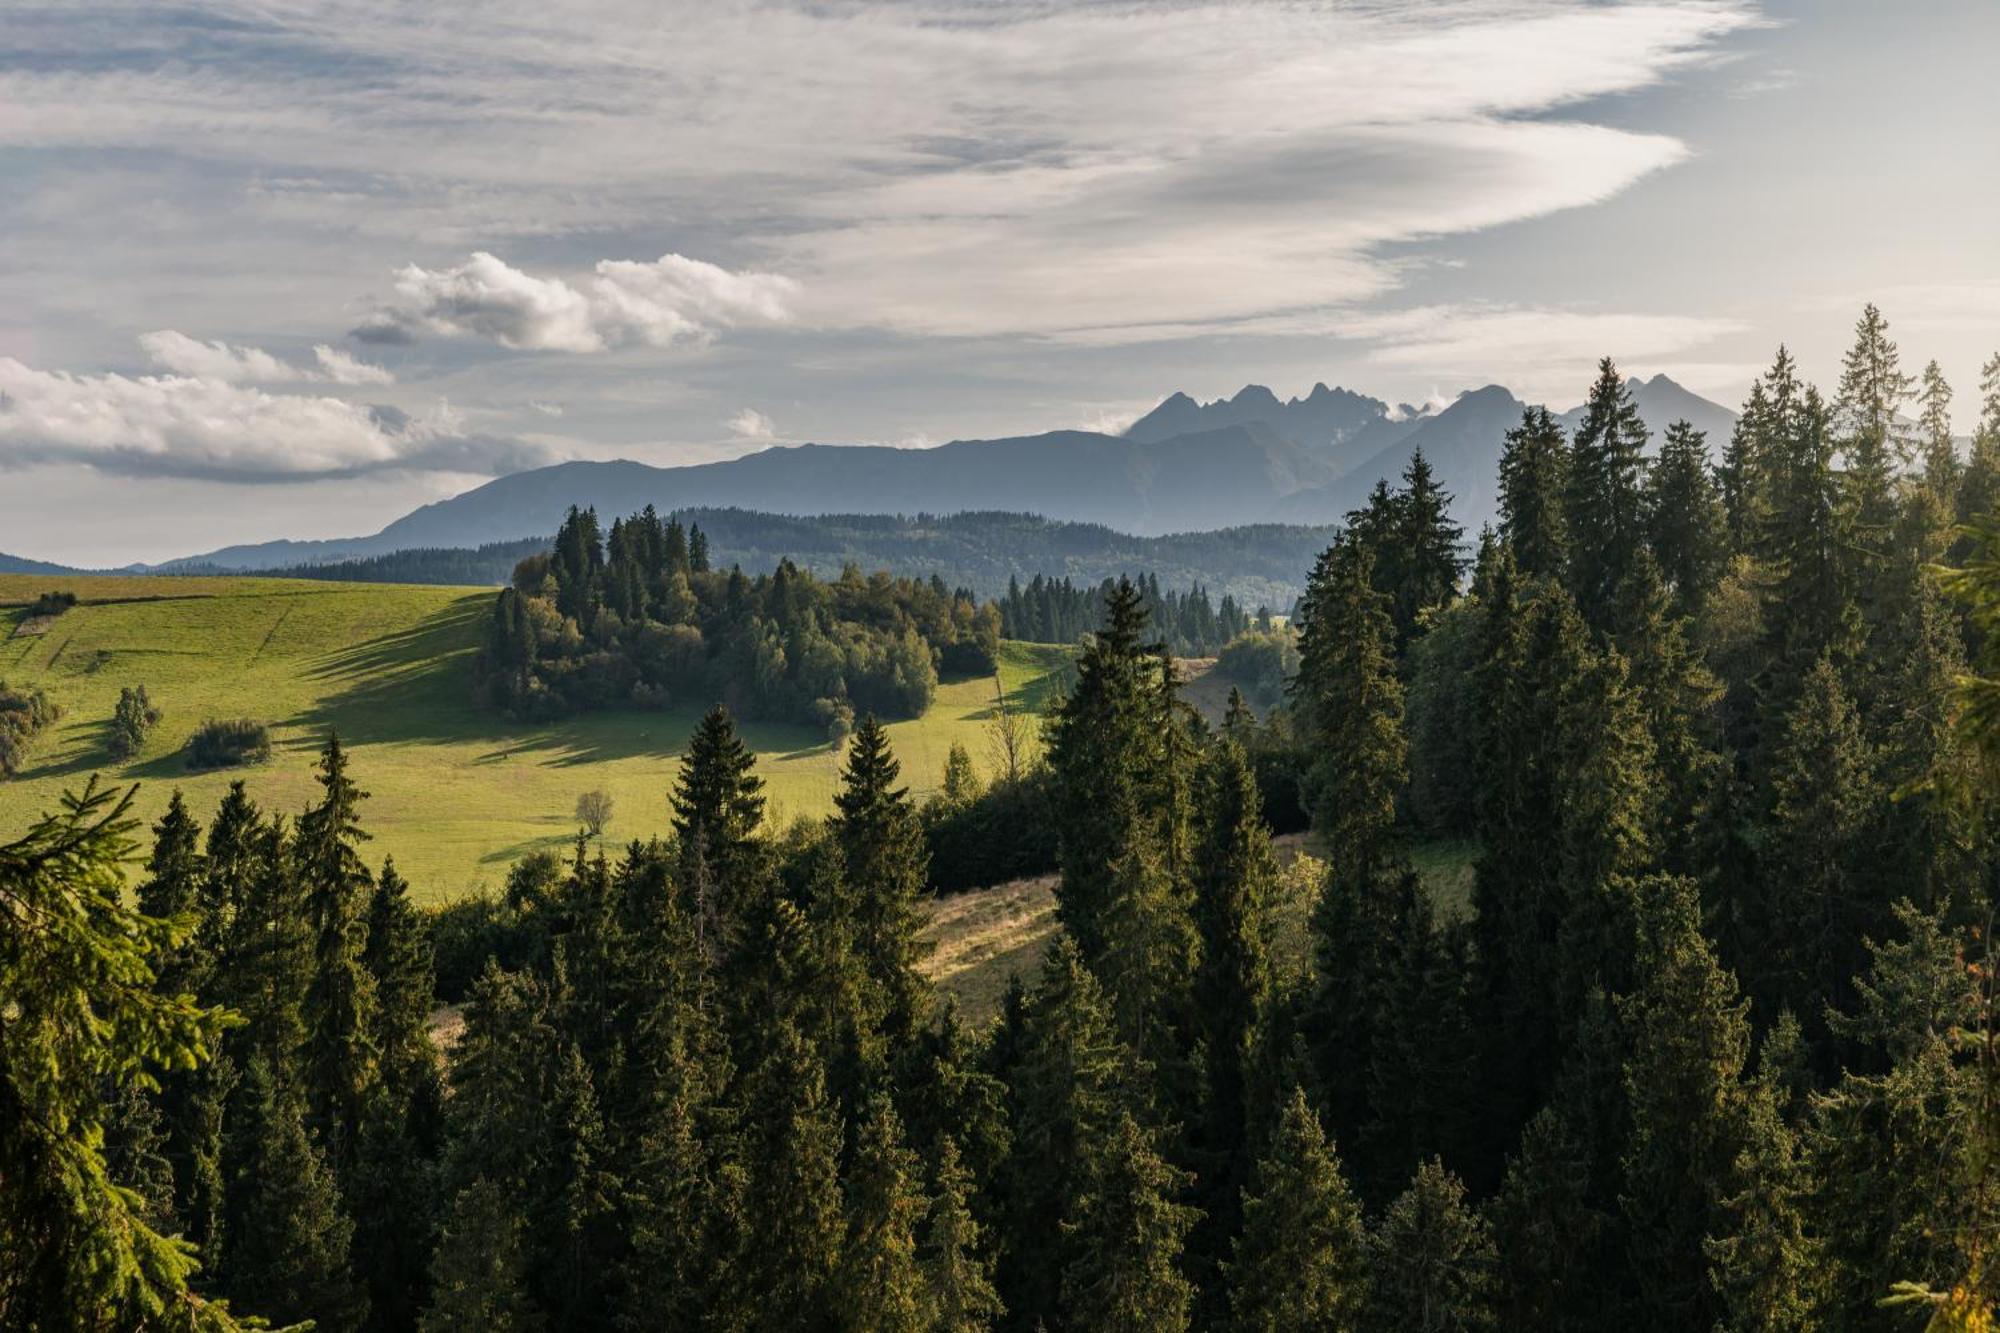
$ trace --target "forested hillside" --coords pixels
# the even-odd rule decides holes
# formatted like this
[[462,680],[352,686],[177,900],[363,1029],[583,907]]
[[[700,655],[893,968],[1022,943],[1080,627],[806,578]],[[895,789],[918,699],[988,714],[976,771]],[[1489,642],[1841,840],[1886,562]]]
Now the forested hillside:
[[[921,968],[920,904],[945,807],[990,799],[963,771],[919,808],[882,728],[864,717],[847,743],[831,818],[771,820],[755,760],[719,707],[659,786],[669,813],[623,847],[520,862],[470,949],[458,916],[427,923],[365,841],[367,776],[329,739],[310,806],[294,820],[230,793],[212,817],[176,802],[158,822],[131,902],[118,869],[130,830],[114,794],[94,790],[0,851],[0,990],[14,1006],[0,1078],[0,1253],[0,1324],[51,1309],[84,1326],[228,1328],[248,1314],[344,1329],[1298,1330],[1876,1330],[1992,1327],[2000,1084],[1989,925],[2000,878],[2000,356],[1988,364],[1969,458],[1952,448],[1948,389],[1932,367],[1917,386],[1871,306],[1832,395],[1804,383],[1782,349],[1726,442],[1675,426],[1655,448],[1609,360],[1574,431],[1530,408],[1504,441],[1501,521],[1468,552],[1421,457],[1357,513],[1311,568],[1286,706],[1208,726],[1185,705],[1137,588],[1118,585],[1033,748],[1001,770],[1056,855],[1059,934],[982,1027],[939,1000]],[[1288,781],[1325,863],[1304,967],[1277,957],[1270,797]],[[1469,905],[1446,913],[1429,896],[1414,853],[1437,835],[1478,847]],[[444,958],[468,985],[460,1028],[440,1051],[427,1024]]]

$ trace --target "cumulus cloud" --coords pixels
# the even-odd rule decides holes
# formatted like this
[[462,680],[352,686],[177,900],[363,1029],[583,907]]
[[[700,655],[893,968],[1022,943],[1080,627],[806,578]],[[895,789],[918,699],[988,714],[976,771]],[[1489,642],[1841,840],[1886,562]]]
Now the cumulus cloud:
[[446,471],[494,475],[551,462],[554,452],[543,445],[467,432],[460,417],[444,405],[428,416],[413,418],[392,408],[373,408],[330,396],[285,394],[200,376],[84,375],[37,370],[12,358],[0,357],[0,460],[17,467],[44,463],[78,463],[121,474],[241,481],[287,481],[391,471]]
[[626,346],[664,347],[704,341],[717,330],[788,323],[799,284],[779,274],[732,272],[714,264],[671,253],[651,262],[603,260],[579,286],[559,277],[535,277],[481,250],[455,266],[433,270],[410,263],[396,272],[394,296],[353,332],[362,341],[399,342],[421,333],[485,338],[508,348],[590,353]]
[[316,345],[313,350],[317,369],[294,365],[258,348],[231,344],[221,340],[203,341],[169,328],[141,334],[137,342],[152,363],[177,374],[228,384],[328,383],[346,386],[393,384],[395,376],[384,367],[363,362],[327,344]]
[[774,439],[776,435],[775,423],[763,413],[751,408],[745,408],[730,418],[726,424],[736,439],[766,441]]

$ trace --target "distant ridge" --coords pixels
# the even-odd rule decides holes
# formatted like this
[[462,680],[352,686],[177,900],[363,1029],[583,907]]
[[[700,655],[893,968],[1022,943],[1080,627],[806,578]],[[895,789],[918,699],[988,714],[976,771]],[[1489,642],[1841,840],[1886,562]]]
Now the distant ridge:
[[[718,463],[661,468],[631,461],[576,461],[502,477],[455,497],[421,507],[372,535],[324,541],[283,541],[229,547],[162,566],[175,571],[198,565],[243,571],[344,561],[424,548],[460,550],[551,534],[572,503],[617,516],[651,504],[661,512],[735,508],[778,516],[951,514],[1002,511],[1086,524],[1142,538],[1277,522],[1319,525],[1341,522],[1380,478],[1394,481],[1417,446],[1424,449],[1469,533],[1496,513],[1495,475],[1505,432],[1518,422],[1524,403],[1502,385],[1470,390],[1441,411],[1416,410],[1320,383],[1306,397],[1281,400],[1266,387],[1251,384],[1230,398],[1204,404],[1183,393],[1172,394],[1120,436],[1080,430],[957,442],[926,449],[810,444],[776,447]],[[1638,409],[1656,438],[1681,417],[1708,432],[1711,453],[1718,456],[1736,417],[1661,375],[1629,381]],[[1573,427],[1582,409],[1562,414]]]
[[0,573],[64,575],[81,573],[82,571],[63,565],[0,553]]

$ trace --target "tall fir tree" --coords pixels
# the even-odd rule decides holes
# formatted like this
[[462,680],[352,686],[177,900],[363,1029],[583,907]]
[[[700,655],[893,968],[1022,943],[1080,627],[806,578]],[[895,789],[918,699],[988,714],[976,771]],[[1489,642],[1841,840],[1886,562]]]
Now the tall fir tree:
[[1343,1176],[1340,1161],[1301,1089],[1295,1089],[1284,1109],[1267,1156],[1260,1161],[1243,1205],[1243,1224],[1228,1271],[1232,1327],[1240,1333],[1288,1333],[1292,1330],[1313,1330],[1317,1333],[1350,1333],[1359,1328],[1367,1294],[1368,1252],[1360,1206]]
[[1648,475],[1646,498],[1648,545],[1682,613],[1697,616],[1719,579],[1729,550],[1727,517],[1709,462],[1705,435],[1682,419],[1669,427]]
[[719,704],[707,713],[690,738],[672,798],[673,828],[679,847],[679,879],[701,956],[712,966],[726,954],[758,888],[760,866],[755,842],[764,811],[763,781],[755,775],[754,757],[740,739],[728,711]]
[[1434,1159],[1419,1166],[1410,1185],[1385,1212],[1370,1235],[1371,1271],[1369,1298],[1361,1328],[1382,1333],[1396,1330],[1423,1333],[1463,1333],[1495,1327],[1493,1296],[1495,1253],[1488,1223],[1467,1203],[1463,1184]]
[[1062,1298],[1065,1326],[1114,1333],[1177,1333],[1188,1328],[1194,1291],[1181,1268],[1185,1241],[1198,1213],[1179,1199],[1193,1179],[1164,1159],[1153,1135],[1142,1129],[1129,1111],[1123,1113],[1090,1145],[1087,1181],[1064,1224],[1074,1254],[1062,1273]]
[[848,1172],[847,1234],[832,1285],[837,1327],[859,1333],[921,1333],[929,1327],[929,1294],[917,1256],[917,1230],[925,1210],[917,1155],[904,1145],[900,1121],[886,1096],[877,1095],[864,1110],[852,1162]]
[[1005,1313],[993,1281],[984,1232],[970,1205],[974,1179],[961,1160],[955,1141],[947,1135],[939,1139],[931,1202],[920,1255],[926,1286],[930,1327],[937,1333],[984,1333]]
[[306,1092],[309,1121],[326,1138],[337,1170],[344,1169],[354,1145],[367,1096],[378,1074],[375,983],[362,960],[367,941],[366,909],[374,886],[358,850],[368,835],[361,828],[357,809],[366,796],[347,773],[347,756],[336,734],[331,734],[318,762],[321,800],[300,818],[293,851],[313,944],[311,979],[304,998]]
[[1647,429],[1614,363],[1605,357],[1585,403],[1585,415],[1572,440],[1563,509],[1570,542],[1569,585],[1586,620],[1599,630],[1609,626],[1617,589],[1646,539],[1645,486]]
[[1391,574],[1390,595],[1398,658],[1422,631],[1427,614],[1449,603],[1456,595],[1464,565],[1463,528],[1451,520],[1452,496],[1441,488],[1421,447],[1414,449],[1402,476],[1403,485],[1395,496],[1394,521],[1388,537],[1386,568],[1377,572]]
[[1507,432],[1499,465],[1500,535],[1511,549],[1518,568],[1530,577],[1563,578],[1569,556],[1569,538],[1564,508],[1569,462],[1568,444],[1562,427],[1544,406],[1525,409],[1521,424]]
[[913,1041],[929,1010],[929,986],[919,967],[925,949],[919,937],[923,922],[920,906],[925,889],[927,856],[920,822],[904,788],[895,786],[900,771],[884,730],[872,715],[864,718],[850,740],[833,825],[843,856],[843,870],[854,905],[855,951],[867,975],[873,1020],[893,1049]]
[[825,1089],[825,1075],[817,1054],[795,1030],[785,1024],[773,1039],[771,1054],[749,1078],[744,1115],[748,1139],[746,1208],[755,1225],[743,1263],[745,1291],[755,1293],[760,1320],[781,1327],[804,1330],[834,1328],[829,1299],[842,1256],[844,1225],[838,1173],[842,1128]]

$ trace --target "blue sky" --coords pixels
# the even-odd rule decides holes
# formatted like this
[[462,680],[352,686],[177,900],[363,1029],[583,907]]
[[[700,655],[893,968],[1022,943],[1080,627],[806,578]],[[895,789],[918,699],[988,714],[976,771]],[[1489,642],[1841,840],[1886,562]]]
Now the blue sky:
[[1434,3],[882,3],[410,5],[394,0],[0,7],[0,551],[89,563],[162,558],[239,540],[354,534],[503,471],[570,456],[700,461],[788,441],[922,443],[1075,426],[1115,428],[1176,387],[1211,397],[1254,379],[1290,395],[1325,379],[1396,401],[1438,400],[1491,380],[1566,406],[1601,353],[1733,404],[1781,338],[1827,383],[1861,302],[1881,304],[1912,368],[1937,357],[1970,424],[1979,362],[2000,344],[2000,96],[1987,64],[2000,43],[2000,4],[1473,1]]

